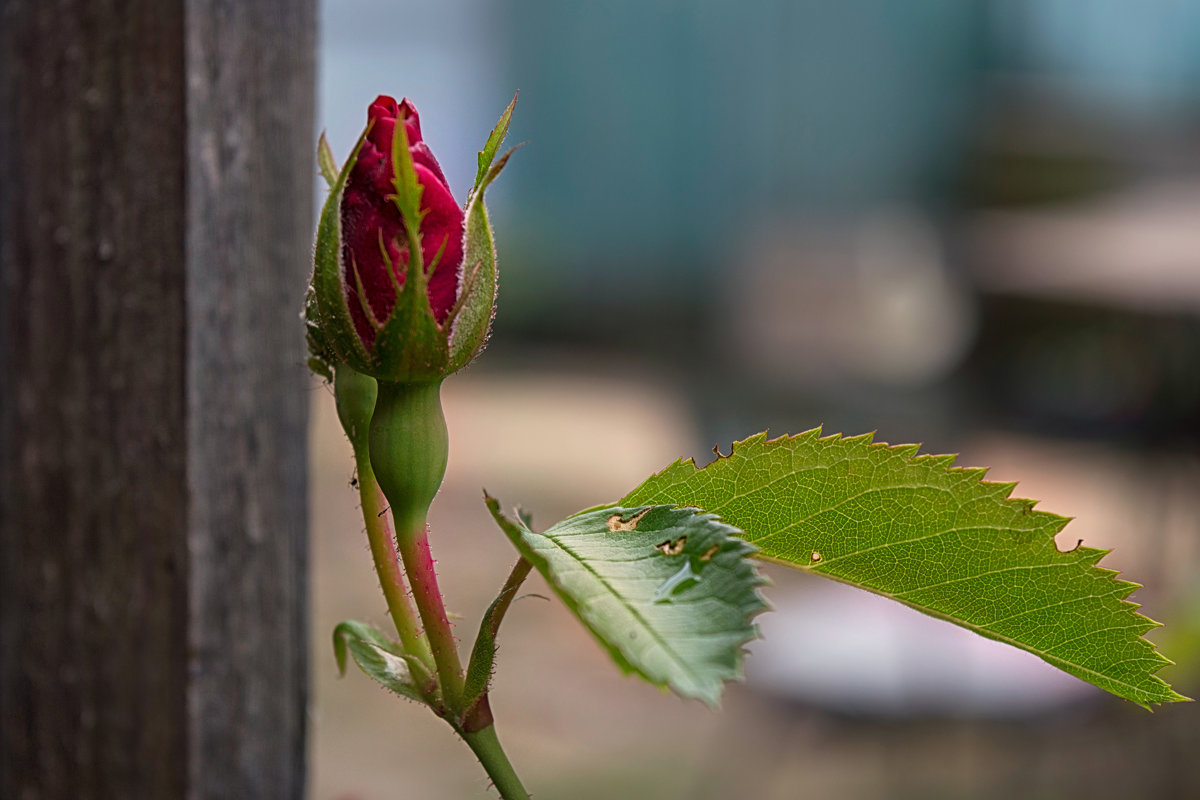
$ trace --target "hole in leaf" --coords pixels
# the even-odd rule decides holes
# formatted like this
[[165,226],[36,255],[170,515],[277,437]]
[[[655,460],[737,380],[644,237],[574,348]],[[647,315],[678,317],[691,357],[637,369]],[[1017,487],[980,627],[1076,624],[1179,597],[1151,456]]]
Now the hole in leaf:
[[635,531],[638,523],[651,509],[647,508],[642,511],[635,514],[627,520],[622,520],[620,514],[614,513],[607,518],[607,526],[610,532]]
[[670,556],[676,556],[682,553],[687,543],[687,536],[683,535],[673,541],[667,540],[655,546],[655,549],[660,551],[663,555]]

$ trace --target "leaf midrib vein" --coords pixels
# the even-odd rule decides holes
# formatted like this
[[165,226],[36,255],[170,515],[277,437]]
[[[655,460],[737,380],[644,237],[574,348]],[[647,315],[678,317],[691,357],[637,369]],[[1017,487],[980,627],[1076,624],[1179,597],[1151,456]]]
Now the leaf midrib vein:
[[569,556],[595,578],[598,583],[612,596],[650,633],[652,637],[671,658],[679,666],[700,686],[706,682],[692,668],[668,643],[656,629],[610,584],[608,580],[598,573],[582,558],[558,538],[554,538],[544,534],[532,534],[550,543]]

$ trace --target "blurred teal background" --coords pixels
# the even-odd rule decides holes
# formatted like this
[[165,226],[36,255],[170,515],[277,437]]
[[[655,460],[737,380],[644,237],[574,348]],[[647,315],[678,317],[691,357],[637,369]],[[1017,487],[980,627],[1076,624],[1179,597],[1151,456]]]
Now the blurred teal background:
[[[763,430],[877,431],[882,441],[918,441],[1011,480],[1048,510],[1075,516],[1062,541],[1117,548],[1105,563],[1150,587],[1134,597],[1168,625],[1155,640],[1185,663],[1170,676],[1186,694],[1200,689],[1200,458],[1200,3],[1177,0],[777,0],[575,3],[541,0],[327,1],[323,8],[319,121],[340,158],[351,148],[376,94],[408,95],[421,111],[423,131],[460,198],[475,175],[475,154],[514,90],[521,92],[508,143],[525,143],[489,195],[501,260],[500,310],[489,351],[447,389],[453,451],[436,547],[470,631],[512,557],[477,503],[479,485],[532,509],[540,522],[613,497],[680,455],[709,460],[711,447]],[[514,760],[544,797],[1200,797],[1200,717],[1190,706],[1144,715],[1022,656],[876,599],[772,570],[774,604],[741,685],[717,716],[620,678],[560,611],[532,603],[512,614],[495,700]],[[415,709],[387,708],[377,723],[398,733],[382,742],[356,729],[345,710],[350,695],[374,709],[372,690],[318,671],[313,797],[384,798],[396,777],[432,763],[460,779],[431,779],[421,798],[486,796],[465,751]],[[326,629],[372,597],[365,553],[329,535],[356,524],[344,458],[324,393],[315,391],[317,518],[317,665],[326,663]]]

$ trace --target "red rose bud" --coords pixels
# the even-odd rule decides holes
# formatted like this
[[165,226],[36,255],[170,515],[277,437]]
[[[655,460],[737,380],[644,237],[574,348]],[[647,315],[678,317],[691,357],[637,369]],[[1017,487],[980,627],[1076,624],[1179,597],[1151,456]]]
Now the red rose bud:
[[381,321],[389,318],[397,299],[396,284],[404,284],[409,260],[408,243],[400,210],[393,198],[396,193],[392,149],[397,122],[404,124],[414,170],[421,187],[420,243],[426,269],[433,265],[427,289],[431,309],[438,324],[444,322],[456,300],[463,249],[464,215],[452,195],[441,168],[421,136],[418,114],[406,98],[399,106],[394,99],[381,95],[368,110],[369,128],[345,186],[340,211],[342,227],[342,267],[349,295],[349,307],[356,331],[369,350],[377,334],[370,318]]
[[[305,309],[310,328],[317,327],[333,359],[381,380],[396,382],[425,382],[437,380],[467,364],[482,347],[490,325],[495,294],[495,253],[481,194],[507,160],[491,165],[513,107],[509,106],[480,157],[480,173],[464,212],[454,199],[440,166],[422,137],[417,111],[407,99],[398,104],[391,97],[381,96],[369,107],[367,129],[331,187],[318,229],[313,286],[316,302]],[[335,168],[326,149],[321,160],[322,172],[328,175]]]

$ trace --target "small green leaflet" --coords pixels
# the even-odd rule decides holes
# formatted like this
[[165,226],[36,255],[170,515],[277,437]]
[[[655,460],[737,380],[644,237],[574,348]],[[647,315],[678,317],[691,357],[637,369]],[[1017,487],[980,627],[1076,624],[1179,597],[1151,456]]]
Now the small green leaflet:
[[326,183],[328,188],[332,189],[338,181],[339,170],[325,134],[323,131],[320,135],[318,143],[318,164],[319,170]]
[[505,109],[496,125],[490,133],[483,150],[478,152],[477,159],[477,173],[471,194],[478,192],[504,139],[507,135],[512,116],[517,100],[516,92],[513,98]]
[[704,508],[743,530],[764,559],[816,573],[890,597],[916,609],[1028,651],[1060,669],[1140,705],[1185,700],[1154,674],[1169,662],[1142,635],[1159,624],[1135,612],[1137,605],[1124,599],[1139,585],[1115,579],[1116,572],[1095,566],[1107,551],[1080,546],[1060,553],[1053,539],[1069,520],[1033,509],[1034,501],[1009,498],[1015,484],[984,482],[985,469],[953,468],[954,455],[917,455],[918,446],[873,444],[871,436],[821,438],[819,429],[768,441],[764,432],[734,445],[731,453],[702,468],[681,459],[647,480],[622,500],[622,505],[671,504]]
[[[464,694],[468,708],[487,692],[492,676],[496,651],[496,640],[500,625],[507,610],[516,597],[516,593],[531,569],[531,564],[522,557],[514,567],[501,591],[485,612],[471,654],[465,676]],[[519,515],[523,526],[527,528],[530,524],[528,518]]]
[[757,589],[763,582],[746,556],[754,550],[739,537],[740,531],[697,509],[653,505],[613,506],[586,511],[563,520],[540,534],[502,515],[497,500],[487,497],[487,505],[503,531],[625,671],[637,673],[657,686],[669,686],[682,696],[698,698],[715,706],[724,681],[741,677],[744,644],[758,635],[750,619],[767,607]]
[[[364,623],[353,621],[344,621],[335,628],[333,635],[334,650],[340,674],[345,675],[348,652],[364,673],[395,693],[418,702],[426,702],[418,686],[418,679],[432,691],[432,681],[415,657],[406,656],[397,644],[393,643],[380,631]],[[420,674],[414,677],[414,670]]]

